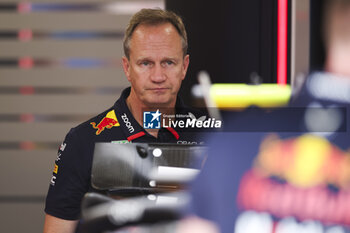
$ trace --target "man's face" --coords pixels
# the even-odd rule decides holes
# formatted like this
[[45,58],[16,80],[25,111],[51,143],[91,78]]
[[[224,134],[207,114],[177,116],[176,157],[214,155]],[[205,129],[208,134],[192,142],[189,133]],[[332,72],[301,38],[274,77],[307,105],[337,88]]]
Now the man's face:
[[175,105],[176,99],[181,83],[185,76],[189,62],[189,55],[183,56],[182,45],[181,38],[174,26],[169,23],[165,23],[154,26],[146,25],[139,25],[133,33],[130,42],[130,60],[123,56],[123,65],[124,71],[131,85],[131,95],[135,95],[141,104],[151,107],[170,107]]

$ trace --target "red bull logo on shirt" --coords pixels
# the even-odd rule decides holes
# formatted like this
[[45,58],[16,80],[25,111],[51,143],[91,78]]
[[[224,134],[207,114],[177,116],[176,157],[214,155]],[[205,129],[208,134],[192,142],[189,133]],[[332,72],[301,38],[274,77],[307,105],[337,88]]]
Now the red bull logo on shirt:
[[106,116],[101,120],[99,124],[96,125],[95,121],[90,123],[94,129],[97,129],[96,134],[97,135],[99,135],[105,128],[110,129],[113,127],[117,127],[121,125],[119,123],[118,121],[114,110],[108,112]]

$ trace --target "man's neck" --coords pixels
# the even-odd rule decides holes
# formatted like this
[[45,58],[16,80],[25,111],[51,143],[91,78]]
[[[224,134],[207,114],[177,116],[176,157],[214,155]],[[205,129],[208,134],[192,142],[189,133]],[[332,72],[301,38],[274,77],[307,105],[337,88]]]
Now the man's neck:
[[[165,106],[167,107],[161,106],[154,107],[152,106],[148,106],[141,102],[133,92],[132,89],[130,93],[130,94],[126,100],[127,107],[128,107],[134,118],[138,123],[139,125],[143,126],[143,112],[146,111],[155,111],[159,110],[162,114],[165,114],[170,115],[175,114],[175,103],[170,106]],[[157,138],[159,129],[145,129],[148,133]]]

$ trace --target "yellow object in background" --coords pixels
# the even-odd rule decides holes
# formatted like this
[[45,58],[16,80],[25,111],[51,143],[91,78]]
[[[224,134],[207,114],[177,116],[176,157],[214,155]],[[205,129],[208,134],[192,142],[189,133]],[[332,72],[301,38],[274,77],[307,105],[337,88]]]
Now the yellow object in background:
[[276,107],[283,106],[287,104],[290,98],[291,94],[291,89],[290,85],[266,84],[253,85],[243,84],[212,84],[210,91],[210,95],[216,104],[217,108],[245,108],[253,105],[261,107]]

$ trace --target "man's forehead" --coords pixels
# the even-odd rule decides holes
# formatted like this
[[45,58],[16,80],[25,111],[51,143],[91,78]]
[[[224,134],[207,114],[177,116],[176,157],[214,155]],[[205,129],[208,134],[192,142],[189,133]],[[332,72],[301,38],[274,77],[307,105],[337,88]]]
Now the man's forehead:
[[143,38],[148,37],[154,35],[173,36],[176,35],[180,38],[180,35],[176,29],[171,23],[165,22],[166,23],[152,24],[141,24],[136,27],[131,37],[131,40],[133,40],[133,38]]
[[134,58],[132,59],[139,60],[152,60],[156,61],[167,60],[177,60],[182,59],[183,55],[182,57],[183,52],[181,48],[177,48],[168,46],[162,47],[164,46],[160,46],[155,48],[148,48],[135,46],[130,48],[130,56]]
[[173,59],[179,57],[183,55],[182,46],[182,41],[180,36],[172,24],[168,23],[157,25],[140,25],[134,33],[130,41],[130,55],[137,56],[136,60],[145,59]]

